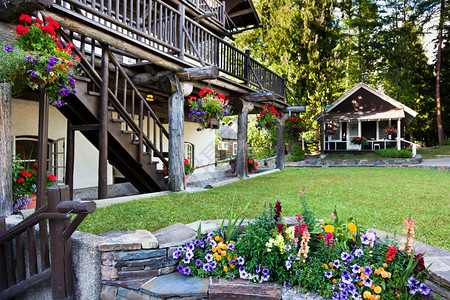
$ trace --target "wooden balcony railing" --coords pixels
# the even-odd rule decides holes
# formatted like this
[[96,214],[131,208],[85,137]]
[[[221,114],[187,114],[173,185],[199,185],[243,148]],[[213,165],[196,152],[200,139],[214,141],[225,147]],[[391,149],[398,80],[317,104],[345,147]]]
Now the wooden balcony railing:
[[223,27],[225,26],[225,1],[211,0],[184,0],[189,4],[190,4],[198,11],[202,14],[206,14],[213,13],[212,15],[207,17],[215,21],[220,25]]
[[[159,0],[55,0],[52,9],[69,17],[105,31],[109,29],[109,33],[120,39],[127,40],[147,49],[163,57],[174,60],[182,60],[184,64],[192,66],[204,65],[216,65],[227,77],[237,83],[246,85],[257,91],[273,91],[279,99],[285,99],[285,84],[284,79],[250,57],[250,53],[241,51],[192,19],[186,16],[184,6],[180,5],[178,10]],[[198,1],[199,6],[203,3],[219,3],[215,0],[191,0]]]

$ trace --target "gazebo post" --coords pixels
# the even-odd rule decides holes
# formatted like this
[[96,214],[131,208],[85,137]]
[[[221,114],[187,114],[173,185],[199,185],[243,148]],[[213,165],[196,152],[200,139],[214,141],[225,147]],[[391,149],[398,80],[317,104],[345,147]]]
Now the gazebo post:
[[397,122],[397,150],[401,150],[401,119],[398,119]]

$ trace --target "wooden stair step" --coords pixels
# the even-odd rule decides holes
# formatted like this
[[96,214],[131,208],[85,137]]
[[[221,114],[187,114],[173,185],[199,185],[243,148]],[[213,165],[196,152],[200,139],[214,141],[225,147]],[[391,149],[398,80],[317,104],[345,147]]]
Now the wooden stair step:
[[133,134],[134,132],[130,130],[122,130],[122,133],[127,134]]
[[112,106],[108,106],[108,110],[111,111],[115,111],[115,108]]
[[122,123],[126,122],[122,119],[111,118],[110,120],[113,122],[118,123]]
[[86,77],[80,76],[75,76],[74,79],[79,81],[83,81],[89,83],[91,82],[91,79]]
[[90,91],[88,91],[88,95],[96,96],[100,96],[101,95],[100,92]]
[[[169,156],[169,152],[162,152],[163,157],[168,158]],[[158,157],[154,151],[153,156],[154,157]]]

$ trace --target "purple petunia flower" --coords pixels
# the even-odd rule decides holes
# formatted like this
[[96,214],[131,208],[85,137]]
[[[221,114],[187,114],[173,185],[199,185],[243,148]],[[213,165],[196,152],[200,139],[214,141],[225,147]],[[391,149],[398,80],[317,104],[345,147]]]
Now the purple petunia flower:
[[217,243],[213,240],[210,240],[209,243],[212,248],[216,247]]
[[202,268],[204,272],[205,270],[206,272],[210,270],[209,268],[210,268],[209,264],[205,263],[207,264],[204,264]]
[[356,264],[355,264],[351,266],[352,271],[354,274],[358,274],[360,271],[360,267]]
[[245,270],[245,268],[246,267],[242,266],[240,267],[239,267],[238,271],[239,269],[239,273],[240,272]]
[[263,268],[262,273],[264,275],[269,275],[270,272],[269,269],[265,268]]
[[362,249],[358,248],[354,251],[354,254],[357,259],[358,258],[363,255],[364,255],[364,251]]
[[370,243],[370,240],[368,236],[364,234],[361,236],[361,243],[367,245]]
[[13,51],[13,47],[9,45],[8,44],[5,48],[6,52],[7,52],[9,53]]
[[191,270],[189,266],[186,266],[183,271],[183,274],[187,276],[189,276],[191,272]]
[[184,268],[182,265],[178,265],[177,270],[178,272],[183,274]]
[[263,275],[262,277],[262,281],[268,281],[270,277],[270,275]]
[[334,260],[333,262],[333,266],[336,268],[340,268],[341,265],[339,260]]
[[257,265],[255,269],[255,273],[257,274],[261,272],[261,266],[259,265]]
[[349,255],[349,254],[344,251],[341,253],[341,259],[346,261],[348,259]]
[[228,243],[227,249],[230,250],[234,250],[235,247],[234,244],[230,243],[229,245]]
[[173,253],[173,258],[175,259],[179,259],[181,257],[182,253],[182,251],[178,250]]
[[213,258],[213,255],[209,253],[205,256],[205,260],[208,262],[212,262]]
[[193,251],[195,247],[195,246],[193,242],[190,242],[186,243],[186,248],[189,250]]
[[216,268],[217,264],[215,261],[211,261],[213,262],[210,262],[210,267],[211,265],[213,269]]
[[39,76],[34,72],[36,71],[32,71],[30,74],[30,76],[35,77]]
[[346,284],[350,284],[352,281],[352,279],[349,272],[347,270],[343,270],[342,273],[342,282]]
[[431,289],[423,283],[422,282],[418,288],[418,292],[423,295],[429,295],[429,294],[431,290]]
[[290,261],[289,260],[285,262],[286,269],[289,270],[290,269],[292,265]]
[[24,59],[27,61],[31,60],[31,56],[26,56]]
[[243,265],[245,262],[244,258],[240,257],[237,259],[238,266],[239,265]]
[[203,263],[202,262],[200,259],[197,259],[195,263],[196,266],[198,267],[202,266]]
[[414,287],[420,283],[418,280],[413,277],[410,277],[408,280],[408,286],[409,288],[413,288]]
[[330,279],[334,276],[333,275],[331,271],[327,272],[325,272],[324,275],[326,278]]
[[288,282],[286,282],[282,285],[285,287],[288,287],[292,285]]
[[370,276],[373,272],[373,270],[369,267],[371,266],[366,266],[364,267],[363,268],[363,272],[366,276]]
[[48,71],[52,71],[52,66],[48,65],[47,67],[46,65],[46,70]]
[[235,279],[235,275],[234,274],[230,274],[230,279],[233,280]]
[[370,288],[373,284],[373,281],[369,278],[364,278],[363,281],[363,285]]

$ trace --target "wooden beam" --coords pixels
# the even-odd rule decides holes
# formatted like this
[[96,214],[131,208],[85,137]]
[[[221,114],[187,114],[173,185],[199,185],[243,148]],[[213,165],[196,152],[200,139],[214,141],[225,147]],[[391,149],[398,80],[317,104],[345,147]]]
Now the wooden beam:
[[[194,81],[208,79],[216,79],[219,75],[219,69],[215,66],[209,66],[207,67],[198,67],[181,69],[175,73],[178,77],[181,82],[188,81]],[[171,73],[167,71],[163,71],[153,75],[146,73],[136,74],[132,79],[133,83],[138,86],[150,84],[154,84],[160,81],[162,77],[165,77]]]
[[103,199],[107,198],[107,170],[108,148],[108,91],[109,71],[108,67],[109,63],[109,55],[108,46],[102,46],[102,78],[100,95],[99,108],[99,115],[98,117],[100,125],[99,134],[99,144],[98,181],[98,199]]
[[11,83],[0,83],[0,156],[2,159],[0,162],[0,216],[7,216],[11,214],[13,205],[12,198],[12,163],[11,159],[12,155],[11,150],[11,88],[12,88]]
[[239,96],[240,99],[251,102],[260,102],[271,101],[275,100],[275,95],[273,91],[269,92],[251,93]]
[[247,147],[247,140],[248,118],[248,112],[252,110],[254,106],[253,104],[241,100],[242,104],[241,103],[242,109],[238,116],[238,128],[237,139],[238,137],[237,146],[236,173],[236,176],[242,178],[248,176]]
[[2,4],[0,6],[0,21],[7,22],[18,22],[19,18],[22,14],[32,14],[37,11],[42,10],[47,7],[51,5],[53,1],[51,0],[11,0],[7,1],[2,1]]
[[169,100],[169,148],[168,189],[172,191],[181,191],[185,189],[184,182],[185,182],[184,167],[184,99],[181,85],[176,75],[170,75],[170,81],[175,83],[176,91],[170,95]]
[[277,128],[277,142],[276,163],[276,168],[283,170],[285,169],[285,163],[284,159],[285,155],[285,128],[284,124],[285,122],[282,118],[282,123]]
[[250,13],[252,13],[254,10],[252,8],[248,8],[246,9],[241,10],[234,12],[230,13],[229,16],[231,18],[243,15]]

